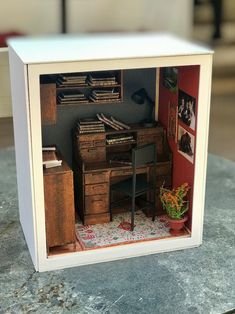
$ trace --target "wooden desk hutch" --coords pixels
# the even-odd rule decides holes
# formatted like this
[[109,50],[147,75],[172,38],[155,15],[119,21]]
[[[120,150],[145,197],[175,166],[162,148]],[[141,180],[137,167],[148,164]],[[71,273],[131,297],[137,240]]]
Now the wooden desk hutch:
[[[20,219],[25,238],[36,270],[43,271],[82,265],[199,246],[202,241],[202,234],[205,186],[212,58],[212,52],[208,49],[166,34],[144,33],[146,34],[100,34],[94,35],[27,38],[9,39],[9,55],[13,109]],[[159,198],[159,189],[163,182],[166,187],[176,186],[186,181],[191,185],[189,219],[186,227],[187,234],[183,235],[92,249],[82,249],[77,240],[75,231],[77,222],[88,225],[109,223],[110,185],[125,177],[133,175],[131,165],[127,163],[117,162],[116,157],[130,154],[132,148],[141,146],[150,143],[155,143],[157,152],[157,168],[154,174],[151,164],[138,168],[138,172],[151,180],[152,176],[156,176],[156,195],[157,199],[156,214],[163,214]],[[101,113],[108,117],[114,117],[129,127],[115,130],[106,126],[101,130],[92,129],[84,133],[78,126],[80,121],[95,117]],[[131,95],[140,89],[144,89],[154,105],[153,116],[156,123],[148,127],[141,122],[149,116],[149,101],[137,104]],[[62,161],[62,165],[54,168],[42,168],[45,155],[41,151],[45,147],[56,147],[55,157]],[[183,101],[190,102],[193,116],[189,123],[182,114],[181,105]],[[190,151],[182,149],[180,142],[184,136],[188,137],[190,144]],[[131,138],[130,142],[112,142],[116,136]],[[146,197],[151,200],[153,196],[150,192]],[[151,214],[147,209],[144,213],[147,217]]]

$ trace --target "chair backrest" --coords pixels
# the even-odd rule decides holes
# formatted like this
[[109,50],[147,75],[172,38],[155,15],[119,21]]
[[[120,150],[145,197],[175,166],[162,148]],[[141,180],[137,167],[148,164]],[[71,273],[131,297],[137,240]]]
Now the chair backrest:
[[143,146],[135,148],[132,151],[132,164],[134,168],[138,167],[139,166],[144,165],[151,162],[156,163],[156,145],[154,144],[148,144]]

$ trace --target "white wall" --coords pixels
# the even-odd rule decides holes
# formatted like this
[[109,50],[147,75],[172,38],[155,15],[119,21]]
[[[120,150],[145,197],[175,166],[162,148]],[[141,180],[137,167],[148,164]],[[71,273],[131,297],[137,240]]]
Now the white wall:
[[70,32],[83,31],[126,31],[147,30],[170,31],[185,37],[190,37],[193,24],[193,0],[187,0],[117,0],[69,0],[68,13],[70,17],[69,26],[68,24]]
[[[67,0],[68,16],[68,29],[70,32],[105,31],[116,31],[157,30],[168,30],[183,36],[189,37],[192,29],[193,11],[193,0],[187,0],[113,0]],[[0,20],[0,32],[12,30],[17,30],[27,34],[47,34],[60,32],[60,0],[42,0],[38,1],[28,0],[8,0],[6,1],[1,1]]]
[[[67,0],[68,25],[68,31],[73,33],[80,32],[135,31],[169,31],[184,37],[190,37],[193,23],[193,0],[88,0]],[[0,11],[0,32],[15,31],[19,31],[26,34],[51,34],[60,32],[60,0],[8,0],[2,1]],[[0,54],[0,117],[11,115],[10,87],[9,80],[8,59],[6,53]]]
[[0,32],[5,32],[15,30],[22,32],[26,34],[42,34],[55,33],[59,32],[60,18],[60,12],[59,8],[60,0],[41,0],[37,1],[33,0],[1,0],[0,9]]

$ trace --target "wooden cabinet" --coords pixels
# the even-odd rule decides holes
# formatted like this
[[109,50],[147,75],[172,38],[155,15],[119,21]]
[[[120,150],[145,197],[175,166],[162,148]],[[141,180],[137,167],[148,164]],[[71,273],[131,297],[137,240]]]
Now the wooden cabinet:
[[56,100],[56,84],[54,83],[41,83],[40,86],[40,92],[41,112],[41,116],[42,124],[55,124],[56,122],[57,117]]
[[163,153],[163,142],[164,136],[163,131],[163,127],[158,127],[156,128],[147,128],[139,130],[137,136],[137,142],[138,146],[142,146],[147,144],[154,143],[156,144],[157,154],[159,155]]
[[75,243],[75,216],[74,203],[73,180],[73,174],[71,170],[65,162],[63,161],[61,166],[43,170],[44,186],[45,217],[46,227],[46,233],[47,249],[52,247],[59,246],[71,243]]
[[77,135],[79,134],[76,135],[77,145],[79,151],[82,159],[86,161],[86,162],[99,161],[104,161],[106,158],[105,139],[105,135],[104,133],[100,134],[97,134],[93,133],[95,134]]

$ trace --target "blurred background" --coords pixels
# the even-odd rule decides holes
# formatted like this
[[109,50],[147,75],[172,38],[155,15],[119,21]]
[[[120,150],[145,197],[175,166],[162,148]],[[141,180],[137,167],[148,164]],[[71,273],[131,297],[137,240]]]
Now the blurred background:
[[199,41],[212,47],[215,51],[213,69],[209,143],[209,152],[235,161],[235,147],[233,138],[235,134],[235,48],[235,0],[229,0],[143,0],[43,0],[39,1],[23,0],[19,1],[9,0],[1,3],[0,18],[0,45],[1,49],[0,58],[0,148],[14,146],[10,88],[6,39],[12,36],[52,34],[65,33],[118,32],[130,32],[163,31],[171,32],[190,40]]

